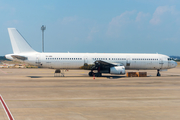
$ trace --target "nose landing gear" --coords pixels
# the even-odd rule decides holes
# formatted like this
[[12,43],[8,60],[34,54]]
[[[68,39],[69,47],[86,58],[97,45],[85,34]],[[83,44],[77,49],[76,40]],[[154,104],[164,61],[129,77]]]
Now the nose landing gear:
[[157,76],[161,76],[160,72],[159,74],[159,68],[157,71]]

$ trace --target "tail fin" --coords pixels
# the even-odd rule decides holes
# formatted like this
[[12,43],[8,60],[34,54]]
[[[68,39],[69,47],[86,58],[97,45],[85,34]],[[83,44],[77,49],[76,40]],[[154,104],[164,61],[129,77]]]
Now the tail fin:
[[33,52],[37,52],[31,48],[31,47],[27,42],[18,31],[17,29],[13,28],[8,28],[9,35],[10,37],[11,43],[13,50],[14,54],[22,53]]

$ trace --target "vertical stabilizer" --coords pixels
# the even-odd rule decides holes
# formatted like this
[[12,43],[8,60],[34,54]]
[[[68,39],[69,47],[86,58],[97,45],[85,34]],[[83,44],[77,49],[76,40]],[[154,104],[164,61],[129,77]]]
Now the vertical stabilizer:
[[37,52],[31,48],[31,47],[23,37],[18,31],[17,29],[13,28],[8,28],[9,35],[10,37],[11,43],[13,50],[14,54],[24,53],[35,52]]

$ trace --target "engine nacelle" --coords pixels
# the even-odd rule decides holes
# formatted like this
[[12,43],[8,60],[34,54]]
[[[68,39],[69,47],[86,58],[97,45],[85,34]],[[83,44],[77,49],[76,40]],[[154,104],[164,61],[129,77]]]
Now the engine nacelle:
[[114,66],[116,67],[111,67],[110,70],[110,74],[125,74],[125,67],[123,66]]

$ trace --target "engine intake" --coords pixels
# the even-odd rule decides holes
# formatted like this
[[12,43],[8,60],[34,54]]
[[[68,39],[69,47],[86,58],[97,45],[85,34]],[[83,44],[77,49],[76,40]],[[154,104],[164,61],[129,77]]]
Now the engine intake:
[[125,67],[123,66],[114,66],[116,67],[111,67],[110,70],[110,74],[125,74]]

